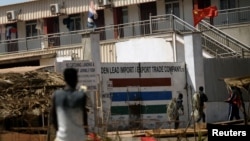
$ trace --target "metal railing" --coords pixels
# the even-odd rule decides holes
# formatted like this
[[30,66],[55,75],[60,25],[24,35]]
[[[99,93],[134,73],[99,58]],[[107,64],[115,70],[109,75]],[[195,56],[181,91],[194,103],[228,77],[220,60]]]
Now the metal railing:
[[[202,34],[202,46],[207,52],[216,57],[222,58],[231,57],[237,57],[237,58],[249,56],[250,51],[250,47],[242,43],[236,39],[225,33],[208,23],[204,21],[200,22],[197,30],[196,28],[195,28],[186,22],[179,18],[173,15],[159,15],[157,16],[152,16],[151,19],[151,33],[156,33],[164,31],[173,31],[182,34],[186,32],[201,32]],[[168,28],[161,28],[165,26],[158,27],[162,24],[162,25],[168,26]]]
[[[170,15],[165,15],[153,16],[148,20],[134,22],[123,24],[106,26],[104,27],[99,27],[94,30],[100,32],[100,41],[110,41],[118,39],[124,39],[131,38],[148,36],[177,31],[181,32],[182,31],[194,31],[195,29],[187,23],[177,17],[173,15],[169,14]],[[24,38],[20,38],[12,40],[7,40],[1,41],[0,48],[0,55],[8,55],[13,53],[24,52],[28,52],[37,50],[41,50],[49,48],[53,48],[64,47],[80,44],[82,43],[82,34],[88,33],[94,29],[86,29],[84,30],[75,31],[71,32],[67,32],[51,34],[42,35],[33,37]]]
[[188,23],[176,16],[171,14],[168,14],[164,15],[150,16],[150,34],[159,33],[172,32],[176,32],[181,34],[187,32],[194,32],[198,30],[196,29]]
[[[81,45],[77,45],[73,46],[69,46],[60,48],[55,48],[39,50],[21,51],[15,53],[11,53],[6,55],[0,55],[0,60],[17,59],[15,58],[24,57],[30,57],[40,55],[57,54],[57,56],[61,57],[66,56],[70,56],[75,60],[79,60],[83,58],[83,49]],[[80,54],[78,53],[81,52]]]
[[36,36],[24,38],[20,38],[11,40],[7,40],[1,41],[0,46],[0,59],[2,55],[3,56],[9,55],[15,53],[32,52],[40,50],[53,49],[51,48],[62,47],[66,47],[70,46],[79,45],[80,44],[82,39],[81,34],[83,34],[87,31],[80,31],[82,32],[77,31],[79,32],[75,32],[59,33],[51,34]]
[[[139,37],[157,35],[163,35],[167,33],[174,32],[181,34],[188,32],[193,32],[202,31],[202,46],[211,54],[215,56],[222,57],[241,57],[245,55],[243,52],[249,52],[249,47],[243,44],[237,40],[230,36],[224,33],[215,27],[209,24],[204,21],[200,22],[198,30],[191,25],[174,15],[170,14],[162,15],[150,16],[149,20],[140,21],[123,24],[106,26],[104,27],[99,27],[94,30],[100,32],[100,41],[108,41],[112,40]],[[60,33],[43,35],[34,37],[23,38],[19,38],[14,40],[6,40],[1,42],[0,47],[0,58],[7,55],[20,52],[27,52],[43,50],[47,48],[59,48],[82,44],[82,34],[87,33],[94,29],[86,29],[77,31]]]
[[229,35],[223,32],[214,26],[204,21],[201,21],[198,25],[199,31],[203,32],[202,33],[203,38],[203,42],[202,44],[204,48],[205,49],[209,52],[213,52],[220,56],[221,57],[240,57],[244,58],[246,55],[247,57],[250,52],[250,47],[241,42]]
[[218,12],[218,16],[214,18],[213,23],[216,27],[217,26],[223,25],[221,26],[229,25],[238,24],[249,23],[250,21],[250,6],[246,7],[243,7],[230,9],[220,10]]

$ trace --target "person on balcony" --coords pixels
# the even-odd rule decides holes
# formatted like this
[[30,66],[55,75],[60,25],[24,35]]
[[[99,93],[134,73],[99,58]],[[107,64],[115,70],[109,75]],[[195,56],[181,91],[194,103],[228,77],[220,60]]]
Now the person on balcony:
[[95,21],[98,17],[98,15],[95,8],[95,4],[93,0],[90,1],[88,16],[87,23],[87,27],[90,28],[96,28],[97,27]]
[[10,26],[7,26],[6,29],[6,39],[9,40],[11,39],[11,29],[14,27]]

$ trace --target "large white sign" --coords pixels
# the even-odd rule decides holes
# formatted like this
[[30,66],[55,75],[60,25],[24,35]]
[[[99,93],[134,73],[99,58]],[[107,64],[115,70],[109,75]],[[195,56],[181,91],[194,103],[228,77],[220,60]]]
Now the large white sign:
[[170,42],[166,42],[164,39],[158,38],[140,38],[138,39],[132,39],[128,41],[116,43],[117,62],[173,62],[174,60],[173,51],[172,46]]

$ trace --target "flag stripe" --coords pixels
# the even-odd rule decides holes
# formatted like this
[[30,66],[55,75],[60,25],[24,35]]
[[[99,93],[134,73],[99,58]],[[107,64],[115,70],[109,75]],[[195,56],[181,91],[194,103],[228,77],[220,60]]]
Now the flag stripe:
[[151,86],[149,87],[158,86],[171,86],[171,78],[125,78],[121,79],[117,78],[114,78],[109,80],[113,82],[112,83],[113,87],[119,87],[136,86],[146,87]]
[[135,104],[151,105],[160,105],[169,103],[171,100],[157,100],[153,101],[121,101],[115,102],[113,101],[111,105],[112,106],[125,106]]
[[146,105],[148,106],[144,105],[132,105],[130,106],[112,106],[111,109],[111,115],[124,115],[133,114],[135,112],[140,112],[135,114],[155,114],[166,113],[166,105]]
[[170,91],[156,91],[152,92],[116,92],[112,93],[112,100],[113,102],[124,101],[145,101],[162,100],[168,100],[172,99],[172,92]]

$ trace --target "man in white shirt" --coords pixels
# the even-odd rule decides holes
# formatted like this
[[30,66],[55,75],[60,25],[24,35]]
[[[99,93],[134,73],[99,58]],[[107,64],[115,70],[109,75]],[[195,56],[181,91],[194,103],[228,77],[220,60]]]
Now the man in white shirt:
[[87,139],[86,135],[88,131],[87,125],[86,96],[84,92],[85,91],[80,91],[76,89],[77,83],[78,83],[78,79],[77,70],[73,68],[66,68],[64,71],[64,79],[66,83],[66,87],[63,89],[56,90],[52,98],[52,104],[51,113],[52,123],[56,131],[56,136],[55,141],[84,141]]

